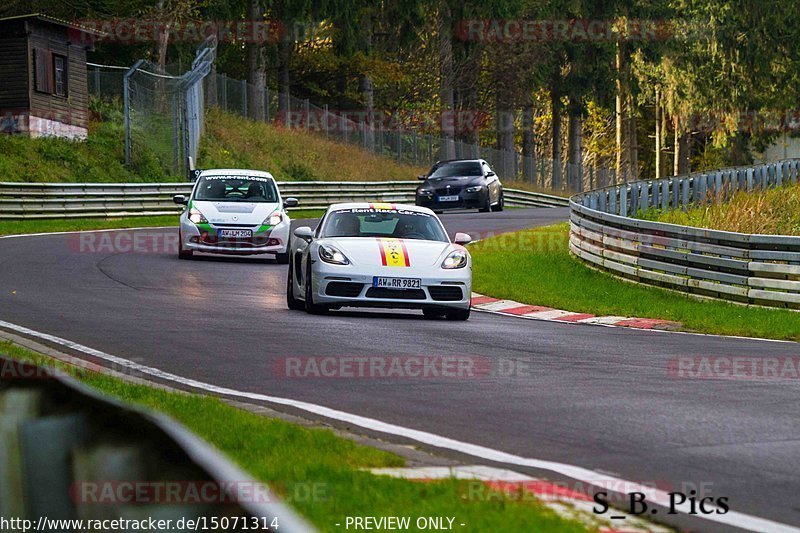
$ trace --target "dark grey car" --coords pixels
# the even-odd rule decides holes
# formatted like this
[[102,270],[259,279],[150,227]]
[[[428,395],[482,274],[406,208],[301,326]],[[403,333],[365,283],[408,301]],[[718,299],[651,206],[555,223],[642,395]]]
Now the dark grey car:
[[425,181],[416,189],[415,205],[426,207],[438,212],[448,209],[478,209],[482,212],[495,211],[502,211],[504,206],[503,187],[498,177],[490,167],[487,162],[481,159],[472,159],[468,160],[451,160],[437,162],[427,174],[419,177]]

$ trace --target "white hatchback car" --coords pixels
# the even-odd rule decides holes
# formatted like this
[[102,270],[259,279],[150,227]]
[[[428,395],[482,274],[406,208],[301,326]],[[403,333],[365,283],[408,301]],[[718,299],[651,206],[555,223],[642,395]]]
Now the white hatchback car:
[[287,303],[290,309],[304,309],[312,314],[346,306],[421,309],[426,317],[445,317],[452,320],[465,320],[469,317],[472,275],[470,255],[463,245],[471,241],[470,236],[459,232],[451,242],[440,220],[430,209],[411,205],[368,203],[343,203],[330,206],[314,232],[308,227],[297,228],[292,239],[290,265],[287,281]]
[[268,172],[234,169],[218,169],[200,171],[189,199],[182,195],[176,195],[172,200],[177,204],[187,206],[180,218],[179,259],[191,259],[194,252],[247,255],[252,254],[274,254],[278,263],[287,263],[291,221],[284,208],[298,206],[298,201],[293,198],[282,199],[273,176]]

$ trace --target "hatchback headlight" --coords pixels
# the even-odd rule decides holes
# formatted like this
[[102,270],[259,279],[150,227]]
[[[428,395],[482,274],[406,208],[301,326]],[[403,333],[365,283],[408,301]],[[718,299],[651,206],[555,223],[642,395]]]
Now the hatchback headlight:
[[466,250],[455,250],[449,254],[441,264],[441,268],[446,269],[457,269],[462,268],[466,266],[468,261],[468,256]]
[[262,225],[275,226],[279,225],[283,220],[283,215],[280,211],[276,210],[265,219],[262,223]]
[[318,252],[321,260],[329,264],[346,265],[350,263],[347,257],[339,250],[335,247],[330,245],[319,245]]
[[480,185],[478,186],[474,186],[466,188],[466,192],[471,193],[475,193],[480,191],[484,189],[484,186]]
[[192,222],[196,224],[207,224],[208,221],[199,209],[193,207],[190,209],[188,218]]

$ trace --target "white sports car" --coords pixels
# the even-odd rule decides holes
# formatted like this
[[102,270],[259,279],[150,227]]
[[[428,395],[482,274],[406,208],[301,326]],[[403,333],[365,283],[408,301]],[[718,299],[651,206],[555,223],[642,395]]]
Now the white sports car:
[[173,201],[177,204],[187,206],[180,218],[179,259],[191,259],[194,252],[241,255],[270,253],[274,254],[278,263],[287,263],[291,221],[284,208],[299,205],[295,198],[282,199],[273,176],[267,172],[247,170],[219,169],[200,171],[190,197],[175,195]]
[[310,313],[318,313],[344,306],[421,309],[426,317],[444,317],[454,320],[465,320],[469,317],[472,273],[471,256],[464,247],[471,239],[467,234],[457,233],[452,244],[439,218],[429,209],[410,205],[369,203],[343,203],[330,206],[314,231],[308,227],[297,228],[292,239],[290,265],[287,282],[287,303],[290,309],[304,309]]

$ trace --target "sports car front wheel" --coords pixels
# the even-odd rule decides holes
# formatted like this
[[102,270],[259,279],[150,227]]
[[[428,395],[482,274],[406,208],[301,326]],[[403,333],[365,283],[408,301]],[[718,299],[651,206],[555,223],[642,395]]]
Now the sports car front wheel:
[[296,299],[294,295],[294,282],[293,278],[294,268],[294,264],[290,264],[287,277],[287,286],[286,293],[287,305],[290,310],[304,310],[304,305],[302,301]]

